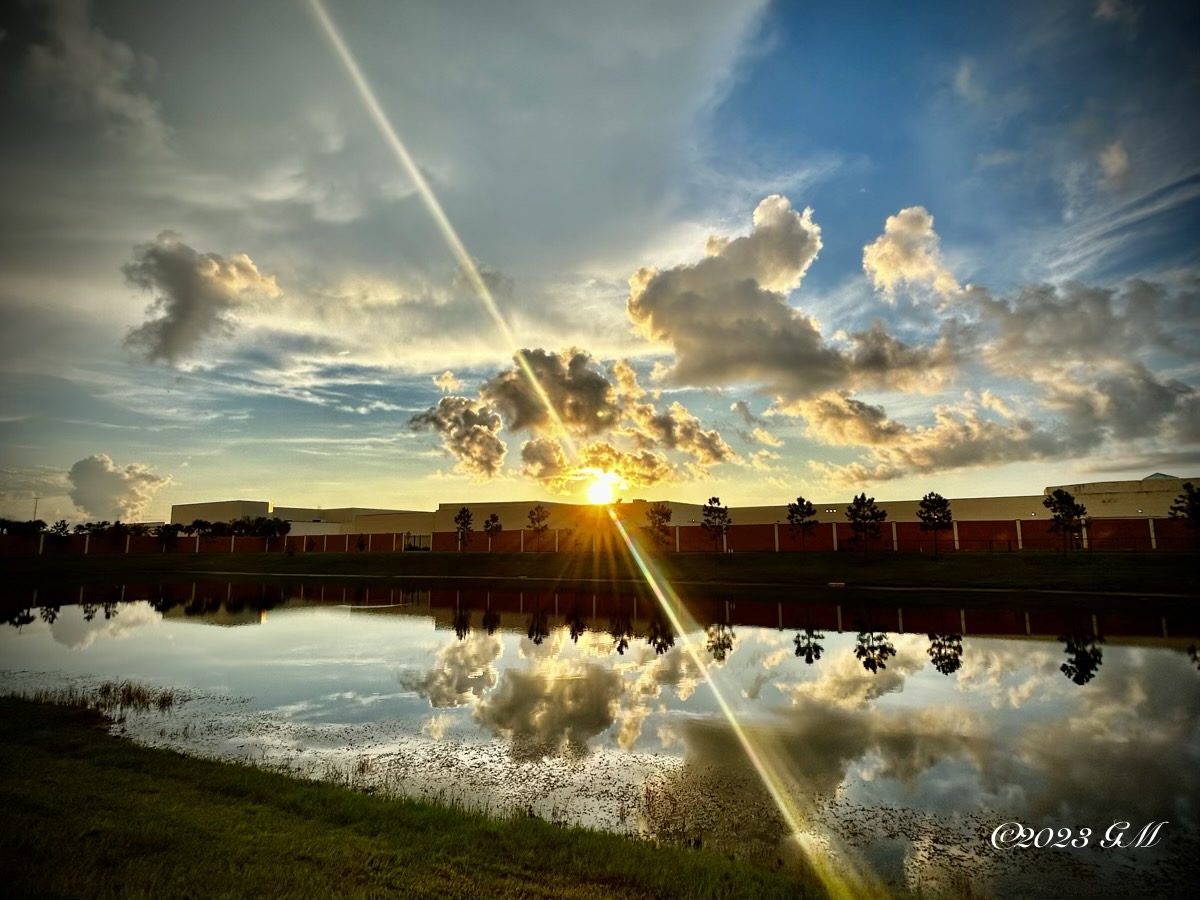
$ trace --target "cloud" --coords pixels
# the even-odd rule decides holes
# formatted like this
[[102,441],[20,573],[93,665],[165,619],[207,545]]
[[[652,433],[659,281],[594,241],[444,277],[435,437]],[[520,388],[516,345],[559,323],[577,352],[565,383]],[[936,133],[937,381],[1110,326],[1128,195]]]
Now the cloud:
[[162,623],[162,615],[146,602],[120,604],[118,613],[107,613],[88,621],[79,607],[66,609],[50,626],[51,634],[55,641],[74,650],[84,650],[100,639],[121,639],[129,637],[142,629],[159,627]]
[[66,476],[72,486],[68,494],[77,507],[93,518],[104,520],[136,520],[141,517],[156,491],[170,482],[171,477],[153,475],[145,464],[134,462],[120,469],[106,454],[96,454],[75,463]]
[[71,118],[99,118],[110,136],[122,139],[128,145],[147,154],[164,154],[167,149],[168,130],[162,121],[158,103],[132,85],[140,78],[144,80],[154,72],[154,61],[137,55],[129,45],[105,35],[91,20],[91,3],[86,0],[51,0],[47,5],[48,41],[29,48],[25,71],[35,87],[51,97],[61,115]]
[[462,389],[463,385],[462,381],[456,377],[452,371],[446,370],[441,374],[432,378],[433,383],[444,393],[448,394],[452,394]]
[[925,667],[928,662],[921,639],[914,635],[887,635],[896,651],[895,655],[886,661],[886,667],[875,673],[868,672],[850,647],[831,654],[820,670],[819,679],[785,687],[795,704],[816,702],[824,705],[849,709],[862,709],[885,694],[902,691],[909,676]]
[[1117,140],[1103,148],[1099,154],[1098,159],[1103,175],[1103,186],[1110,190],[1119,190],[1128,186],[1132,179],[1132,165],[1127,151],[1122,141]]
[[1135,3],[1130,0],[1096,0],[1093,15],[1094,19],[1109,25],[1120,25],[1131,35],[1136,32],[1136,26],[1141,14],[1141,8]]
[[503,653],[503,645],[499,636],[472,631],[464,640],[456,640],[438,651],[435,665],[423,675],[417,676],[413,673],[403,673],[399,680],[405,690],[414,691],[421,697],[428,699],[432,708],[450,708],[476,703],[497,684],[498,677],[494,664]]
[[666,270],[640,269],[631,277],[627,308],[630,319],[647,338],[671,344],[676,355],[669,377],[678,384],[710,385],[761,379],[797,384],[802,389],[838,379],[839,355],[825,347],[815,321],[787,305],[785,294],[798,285],[822,246],[820,229],[812,220],[811,209],[797,214],[785,197],[771,196],[762,201],[754,212],[754,229],[749,235],[732,239],[709,237],[703,261]]
[[682,451],[692,457],[698,465],[705,466],[738,460],[737,455],[716,429],[704,429],[699,419],[693,415],[678,401],[674,401],[666,411],[657,411],[651,404],[633,404],[625,410],[625,414],[635,427],[629,432],[647,445]]
[[963,59],[956,68],[952,79],[954,90],[960,97],[973,103],[980,102],[984,97],[984,91],[976,79],[976,68],[975,61],[971,59]]
[[751,436],[756,442],[764,444],[769,447],[778,448],[784,445],[783,441],[761,427],[754,427],[751,432]]
[[809,399],[773,406],[774,413],[800,417],[805,420],[807,435],[813,439],[829,445],[864,445],[871,446],[894,442],[907,432],[906,427],[888,418],[884,409],[852,398],[848,392],[831,392]]
[[953,275],[941,262],[938,237],[933,227],[934,219],[923,206],[904,208],[886,219],[884,233],[863,249],[863,267],[877,289],[883,291],[885,299],[893,300],[896,289],[904,285],[930,288],[944,297],[957,292],[960,287]]
[[[852,463],[844,465],[809,464],[817,471],[841,484],[853,485],[897,479],[911,473],[928,473],[984,465],[1000,465],[1013,462],[1051,458],[1080,450],[1065,436],[1021,418],[1001,424],[983,417],[973,408],[943,407],[936,407],[934,424],[930,426],[903,427],[893,431],[890,442],[872,447],[866,464]],[[842,434],[855,428],[869,429],[868,423],[844,424]],[[871,419],[877,414],[868,410],[863,413]]]
[[946,333],[933,348],[910,346],[888,334],[881,323],[847,336],[845,349],[827,344],[815,319],[788,305],[786,293],[797,287],[821,246],[821,236],[809,210],[797,214],[784,197],[769,197],[758,205],[751,234],[734,239],[710,237],[707,247],[709,255],[700,262],[667,270],[640,269],[631,279],[627,307],[631,321],[647,338],[672,345],[676,357],[667,377],[674,383],[701,386],[728,386],[735,383],[756,382],[787,399],[853,386],[920,389],[943,383],[956,361],[953,322],[943,323]]
[[408,423],[414,431],[431,430],[440,436],[444,447],[458,462],[457,468],[469,474],[490,478],[499,473],[507,452],[506,444],[499,436],[501,417],[488,405],[466,397],[450,396],[441,398],[436,406],[413,416]]
[[134,247],[134,260],[122,268],[129,283],[155,294],[147,322],[129,332],[125,344],[152,363],[161,359],[172,365],[196,349],[205,338],[230,334],[234,326],[233,313],[247,296],[276,297],[280,293],[273,276],[263,276],[248,255],[240,254],[228,258],[212,253],[201,254],[182,242],[179,235],[165,230],[152,242]]
[[499,685],[475,707],[474,718],[495,734],[510,739],[512,757],[519,760],[533,760],[556,755],[578,758],[587,755],[589,740],[605,731],[614,723],[624,682],[618,673],[600,665],[586,663],[572,665],[569,672],[506,669]]
[[566,455],[560,444],[556,440],[545,438],[536,438],[524,443],[521,448],[522,474],[528,477],[547,482],[560,482],[568,473],[569,467]]
[[761,424],[761,420],[754,415],[751,411],[748,403],[743,400],[738,400],[731,403],[730,410],[736,413],[745,425],[749,427]]
[[666,457],[660,453],[649,450],[625,451],[604,442],[594,442],[581,447],[579,454],[581,467],[598,469],[615,475],[631,487],[648,486],[678,480],[679,473]]
[[[610,430],[616,421],[618,410],[613,387],[604,374],[593,367],[590,353],[575,349],[556,354],[540,349],[519,351],[564,427],[579,435],[592,435]],[[510,430],[537,430],[551,425],[550,414],[542,397],[518,364],[485,382],[480,391],[481,396],[502,415]]]
[[976,163],[977,167],[983,169],[1006,166],[1014,162],[1019,158],[1019,154],[1014,151],[1006,149],[1001,149],[987,153],[982,153],[976,156]]

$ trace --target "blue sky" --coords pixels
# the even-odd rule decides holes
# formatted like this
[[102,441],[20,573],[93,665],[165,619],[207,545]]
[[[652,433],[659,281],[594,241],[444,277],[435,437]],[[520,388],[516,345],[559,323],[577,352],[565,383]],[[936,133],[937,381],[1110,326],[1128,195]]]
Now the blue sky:
[[[50,518],[163,518],[172,503],[241,496],[294,505],[423,507],[463,499],[579,499],[599,471],[614,473],[622,496],[781,504],[799,494],[833,501],[864,489],[881,498],[1030,494],[1049,484],[1196,472],[1200,454],[1200,243],[1200,64],[1196,13],[1185,4],[1100,0],[990,4],[628,3],[628,9],[538,2],[417,7],[340,0],[327,9],[511,328],[498,330],[408,175],[387,146],[308,3],[156,4],[11,3],[3,15],[0,158],[0,303],[6,324],[0,361],[0,515]],[[556,410],[549,415],[512,360],[524,348]]]

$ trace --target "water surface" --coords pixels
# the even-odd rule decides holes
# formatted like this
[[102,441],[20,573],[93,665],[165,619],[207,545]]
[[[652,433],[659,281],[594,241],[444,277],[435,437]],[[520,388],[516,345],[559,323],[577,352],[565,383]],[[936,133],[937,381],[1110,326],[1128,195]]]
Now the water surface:
[[[1128,893],[1186,895],[1196,888],[1200,746],[1200,685],[1193,620],[1138,604],[1126,614],[1050,611],[1031,605],[960,609],[946,602],[908,606],[689,601],[696,629],[679,635],[651,602],[633,596],[470,590],[417,591],[330,579],[293,585],[198,583],[43,591],[7,597],[9,627],[0,632],[0,677],[8,690],[129,678],[178,690],[185,699],[172,714],[129,717],[119,727],[138,740],[223,757],[247,758],[370,787],[720,848],[774,866],[791,858],[785,825],[733,730],[736,722],[803,816],[810,839],[850,868],[870,872],[897,891],[975,895]],[[988,838],[1002,822],[1094,832],[1087,848],[996,850]],[[1102,849],[1096,845],[1110,825],[1124,820],[1131,836],[1148,823],[1167,822],[1155,847]],[[707,677],[729,702],[733,722],[720,711]]]

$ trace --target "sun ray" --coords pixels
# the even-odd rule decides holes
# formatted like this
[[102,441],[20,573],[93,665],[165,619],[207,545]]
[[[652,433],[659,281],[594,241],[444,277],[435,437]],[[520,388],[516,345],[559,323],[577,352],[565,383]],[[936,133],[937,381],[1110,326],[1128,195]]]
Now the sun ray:
[[[669,584],[626,529],[611,506],[606,510],[621,540],[621,549],[628,553],[687,652],[705,678],[722,713],[787,824],[790,833],[831,896],[841,898],[881,896],[882,887],[852,864],[845,848],[830,858],[817,842],[819,838],[835,848],[837,843],[808,817],[801,814],[780,773],[784,767],[742,726],[698,648],[688,635],[699,630]],[[319,25],[350,78],[376,126],[412,183],[442,236],[513,355],[519,367],[544,406],[571,459],[578,459],[578,452],[550,398],[526,358],[512,330],[436,196],[397,133],[321,0],[309,0],[309,5]]]
[[523,350],[476,265],[431,187],[400,138],[349,48],[321,0],[309,0],[309,5],[318,23],[350,78],[373,121],[413,185],[439,231],[516,361],[522,373],[547,409],[556,431],[572,456],[576,455],[572,440],[551,400],[529,363]]

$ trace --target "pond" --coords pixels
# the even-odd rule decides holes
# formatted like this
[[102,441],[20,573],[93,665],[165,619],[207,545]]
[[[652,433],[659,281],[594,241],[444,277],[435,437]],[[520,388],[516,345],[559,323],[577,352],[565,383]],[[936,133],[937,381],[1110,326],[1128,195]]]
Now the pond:
[[9,626],[0,630],[0,684],[6,692],[131,680],[174,689],[182,700],[167,714],[128,715],[116,728],[137,740],[212,756],[249,759],[352,785],[721,849],[769,865],[789,865],[799,852],[827,860],[834,878],[925,896],[1193,895],[1200,838],[1200,681],[1195,618],[1137,603],[1125,614],[1044,608],[1035,600],[989,607],[899,594],[886,604],[690,599],[669,614],[645,596],[484,590],[477,585],[423,591],[326,578],[286,584],[202,582],[13,592],[1,597]]

